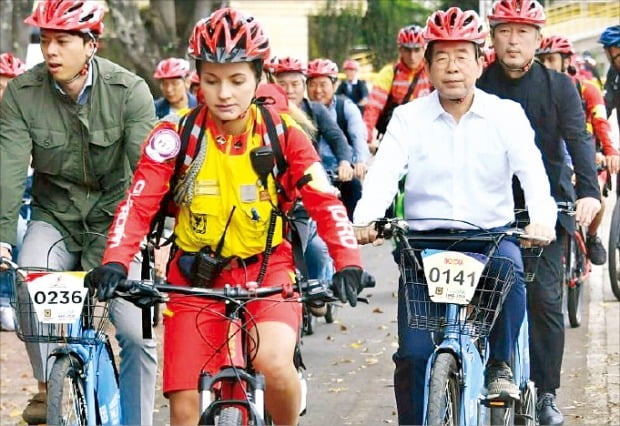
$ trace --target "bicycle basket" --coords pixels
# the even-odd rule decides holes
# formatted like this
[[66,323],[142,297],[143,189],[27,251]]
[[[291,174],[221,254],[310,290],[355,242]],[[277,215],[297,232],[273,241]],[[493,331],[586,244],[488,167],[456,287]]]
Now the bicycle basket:
[[521,248],[521,252],[523,260],[524,266],[524,281],[526,284],[534,281],[535,277],[535,273],[537,269],[543,249],[542,247],[532,247],[530,248]]
[[83,285],[84,272],[58,272],[43,268],[23,268],[19,270],[25,272],[24,276],[17,274],[13,280],[14,290],[11,300],[11,306],[16,310],[16,333],[19,339],[25,342],[46,343],[76,343],[86,345],[92,345],[101,340],[108,322],[109,315],[107,303],[97,303],[95,298]]
[[[490,256],[486,265],[482,271],[474,293],[468,305],[464,306],[460,309],[460,315],[453,319],[447,314],[447,303],[434,303],[429,296],[429,288],[424,277],[422,254],[422,248],[401,249],[399,266],[404,285],[408,324],[412,328],[437,332],[448,329],[457,333],[474,337],[487,337],[501,309],[501,305],[512,286],[515,280],[514,266],[510,259],[498,256]],[[411,255],[415,257],[418,261],[413,264]]]

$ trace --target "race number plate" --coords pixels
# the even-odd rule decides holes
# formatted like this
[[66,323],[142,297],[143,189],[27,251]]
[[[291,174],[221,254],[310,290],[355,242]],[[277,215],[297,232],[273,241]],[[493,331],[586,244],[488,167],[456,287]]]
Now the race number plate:
[[29,273],[26,278],[27,287],[39,322],[44,323],[64,323],[68,324],[73,323],[78,319],[81,313],[88,289],[84,287],[84,278],[87,272],[52,272],[38,273]]
[[487,256],[477,253],[472,253],[427,249],[422,251],[422,256],[424,271],[430,298],[435,303],[449,303],[463,305],[468,305],[474,294],[482,272],[488,260]]

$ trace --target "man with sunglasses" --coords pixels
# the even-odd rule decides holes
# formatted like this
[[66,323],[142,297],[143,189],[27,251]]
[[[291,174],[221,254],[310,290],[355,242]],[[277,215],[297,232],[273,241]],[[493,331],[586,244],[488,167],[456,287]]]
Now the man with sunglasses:
[[390,118],[395,107],[430,93],[432,88],[423,64],[425,42],[422,36],[423,28],[416,25],[409,25],[400,30],[397,37],[399,60],[396,64],[387,64],[378,74],[364,110],[363,118],[367,127],[369,147],[373,153],[377,149],[379,140],[384,133]]

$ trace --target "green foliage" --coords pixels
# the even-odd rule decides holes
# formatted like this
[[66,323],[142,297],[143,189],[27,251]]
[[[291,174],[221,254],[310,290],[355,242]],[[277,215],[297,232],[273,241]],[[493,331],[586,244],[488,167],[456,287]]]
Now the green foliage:
[[360,30],[362,19],[362,10],[358,7],[350,6],[340,9],[336,8],[332,1],[328,1],[325,7],[318,15],[309,17],[309,53],[310,59],[321,57],[330,59],[340,65],[348,56],[350,49],[364,41]]
[[318,15],[310,18],[309,31],[309,50],[311,58],[322,57],[331,59],[339,64],[356,50],[371,50],[373,59],[373,66],[377,69],[397,58],[396,36],[400,28],[412,24],[424,25],[430,11],[419,3],[408,0],[368,0],[366,14],[362,16],[361,10],[351,5],[343,8],[337,8],[333,1],[327,1],[326,6]]
[[440,0],[438,10],[446,10],[451,7],[456,6],[463,10],[474,10],[479,13],[479,0]]

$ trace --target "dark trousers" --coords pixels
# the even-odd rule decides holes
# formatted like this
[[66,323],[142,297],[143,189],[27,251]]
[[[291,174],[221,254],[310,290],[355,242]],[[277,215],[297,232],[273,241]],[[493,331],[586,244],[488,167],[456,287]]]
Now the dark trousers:
[[[424,412],[423,401],[424,397],[426,364],[435,347],[429,331],[413,329],[408,326],[405,292],[407,288],[402,284],[402,277],[399,281],[398,306],[398,326],[399,348],[393,356],[395,365],[394,382],[399,424],[404,425],[417,425],[422,424]],[[503,239],[495,255],[512,259],[515,265],[517,279],[505,299],[503,306],[489,337],[490,345],[490,356],[497,360],[509,361],[524,317],[526,304],[523,280],[523,265],[520,251],[516,243]],[[456,248],[460,250],[467,250],[464,248]]]
[[353,213],[355,209],[357,203],[361,197],[362,193],[362,185],[359,179],[354,178],[350,181],[342,182],[338,182],[337,186],[340,191],[341,195],[341,200],[345,207],[347,211],[348,216],[351,221],[353,220]]
[[557,240],[544,249],[536,271],[535,280],[528,285],[527,300],[528,298],[530,364],[530,376],[540,392],[554,392],[560,385],[560,376],[564,347],[564,320],[562,306],[562,261],[563,251],[568,237],[567,232],[559,226],[556,230]]

